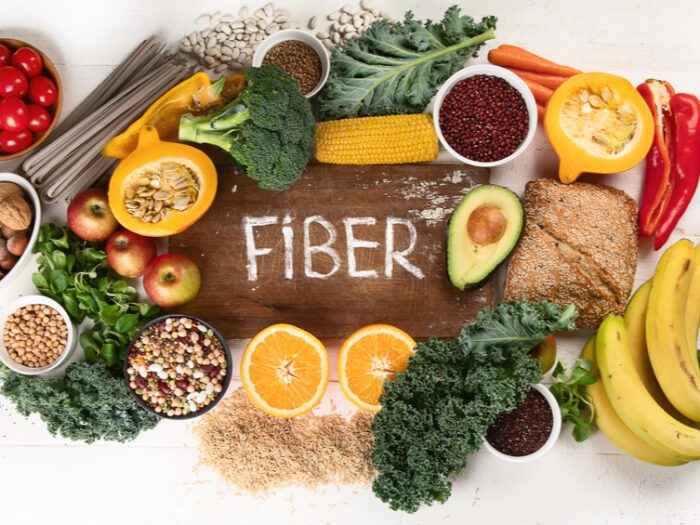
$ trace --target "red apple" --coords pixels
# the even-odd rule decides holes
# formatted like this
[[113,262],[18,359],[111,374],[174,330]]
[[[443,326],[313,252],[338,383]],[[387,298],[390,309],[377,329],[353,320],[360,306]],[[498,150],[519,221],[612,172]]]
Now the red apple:
[[105,242],[118,226],[117,221],[109,207],[107,193],[104,189],[92,188],[79,193],[69,205],[67,216],[69,227],[81,239],[92,242]]
[[111,268],[123,277],[132,278],[138,277],[144,273],[148,264],[157,255],[157,251],[154,241],[150,238],[142,236],[125,229],[119,229],[112,234],[107,241],[105,249],[107,256],[107,261]]
[[199,270],[195,263],[185,256],[174,254],[165,254],[156,257],[148,264],[144,276],[144,288],[149,297],[158,305],[164,308],[180,306],[194,299],[200,290],[201,278]]

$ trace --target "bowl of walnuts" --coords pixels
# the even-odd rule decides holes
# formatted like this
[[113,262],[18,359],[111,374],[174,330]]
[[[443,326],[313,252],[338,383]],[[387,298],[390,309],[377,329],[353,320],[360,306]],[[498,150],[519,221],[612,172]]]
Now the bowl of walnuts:
[[30,261],[32,254],[32,249],[38,237],[41,220],[41,207],[38,195],[30,183],[21,176],[9,173],[0,173],[0,289]]
[[6,305],[0,312],[0,361],[13,371],[27,375],[39,375],[55,369],[67,360],[76,345],[76,330],[66,310],[55,300],[41,295],[30,295],[17,298]]

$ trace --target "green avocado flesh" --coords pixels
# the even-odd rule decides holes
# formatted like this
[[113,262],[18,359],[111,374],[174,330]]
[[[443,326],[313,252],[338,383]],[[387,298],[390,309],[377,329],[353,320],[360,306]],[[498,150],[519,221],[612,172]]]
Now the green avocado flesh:
[[494,185],[483,185],[469,192],[462,200],[453,214],[449,223],[447,245],[447,268],[450,281],[456,287],[462,290],[479,287],[498,266],[507,258],[514,248],[521,234],[523,222],[523,212],[520,200],[513,192],[503,187]]

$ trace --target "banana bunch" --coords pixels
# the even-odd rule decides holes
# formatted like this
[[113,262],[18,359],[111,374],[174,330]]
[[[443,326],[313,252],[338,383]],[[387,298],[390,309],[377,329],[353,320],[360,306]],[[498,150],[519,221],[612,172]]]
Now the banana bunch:
[[622,450],[639,459],[656,465],[673,466],[700,459],[700,371],[697,349],[698,325],[700,321],[700,245],[695,248],[689,240],[681,240],[669,248],[662,257],[652,279],[640,287],[629,302],[623,317],[608,315],[584,348],[582,357],[592,360],[598,382],[587,387],[587,393],[595,408],[595,422],[603,433]]

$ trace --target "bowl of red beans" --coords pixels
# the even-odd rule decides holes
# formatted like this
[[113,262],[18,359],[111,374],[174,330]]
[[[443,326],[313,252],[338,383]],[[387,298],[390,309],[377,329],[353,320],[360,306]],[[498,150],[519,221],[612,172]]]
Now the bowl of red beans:
[[39,146],[50,134],[57,124],[62,104],[62,92],[60,79],[57,70],[52,62],[41,50],[26,42],[8,38],[0,38],[0,161],[7,160],[23,155]]
[[465,164],[481,167],[492,167],[504,164],[519,156],[528,146],[534,137],[537,125],[537,108],[535,100],[527,85],[515,74],[501,67],[486,64],[467,67],[452,75],[439,90],[435,99],[433,117],[439,139],[445,149],[454,157]]

